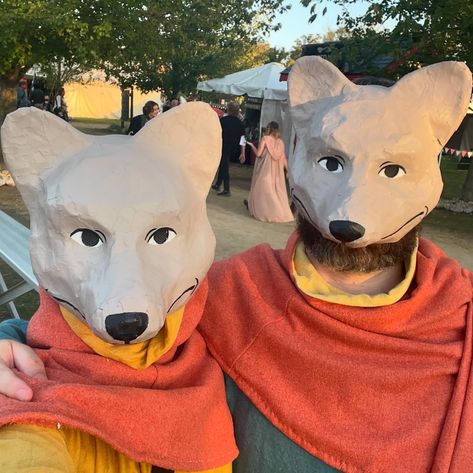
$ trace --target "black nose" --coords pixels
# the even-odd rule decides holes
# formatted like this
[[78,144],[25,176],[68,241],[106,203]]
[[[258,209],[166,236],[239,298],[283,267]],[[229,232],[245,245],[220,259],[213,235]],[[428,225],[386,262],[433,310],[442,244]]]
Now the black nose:
[[126,312],[124,313],[112,314],[107,316],[105,320],[105,326],[108,334],[116,340],[123,341],[127,344],[142,334],[146,329],[148,325],[148,316],[146,313],[138,312]]
[[360,238],[364,235],[365,231],[364,227],[355,222],[350,221],[346,220],[336,220],[330,222],[329,227],[331,234],[338,240],[345,243],[351,242],[356,240]]

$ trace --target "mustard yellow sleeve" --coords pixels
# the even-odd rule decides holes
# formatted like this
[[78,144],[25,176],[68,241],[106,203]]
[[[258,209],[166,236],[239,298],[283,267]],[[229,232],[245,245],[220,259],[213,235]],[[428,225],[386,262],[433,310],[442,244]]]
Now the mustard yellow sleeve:
[[232,465],[231,463],[224,466],[213,469],[205,470],[201,470],[193,472],[189,472],[178,470],[175,471],[175,473],[232,473]]
[[5,473],[75,473],[75,469],[65,443],[64,437],[61,431],[50,428],[45,428],[32,425],[24,425],[15,424],[0,428],[0,472]]

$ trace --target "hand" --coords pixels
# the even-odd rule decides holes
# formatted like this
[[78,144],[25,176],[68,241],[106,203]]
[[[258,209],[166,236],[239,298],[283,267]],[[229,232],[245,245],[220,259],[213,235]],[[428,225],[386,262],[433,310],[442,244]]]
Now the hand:
[[0,340],[0,393],[12,398],[24,401],[31,400],[33,393],[30,387],[22,380],[16,376],[12,369],[14,368],[31,377],[38,379],[47,379],[43,363],[36,353],[29,347],[18,342],[10,340]]
[[242,152],[242,154],[240,154],[239,158],[239,162],[242,164],[244,164],[246,160],[245,156]]

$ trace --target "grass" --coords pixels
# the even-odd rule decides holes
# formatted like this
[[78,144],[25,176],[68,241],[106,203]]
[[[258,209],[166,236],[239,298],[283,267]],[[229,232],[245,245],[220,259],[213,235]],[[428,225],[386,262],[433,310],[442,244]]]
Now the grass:
[[460,198],[462,187],[467,175],[467,170],[461,170],[457,169],[458,159],[450,155],[443,155],[442,157],[441,166],[442,178],[444,182],[444,186],[442,194],[442,199],[456,199]]
[[74,117],[72,120],[72,123],[76,123],[76,122],[80,123],[101,124],[116,125],[120,126],[121,120],[119,119],[92,118],[82,117],[77,117],[79,118]]
[[424,226],[430,226],[438,229],[447,231],[471,241],[473,241],[473,216],[468,214],[451,212],[443,209],[434,209],[425,219],[422,224]]
[[126,121],[124,128],[121,128],[121,120],[117,119],[107,119],[85,118],[75,118],[72,120],[72,124],[85,133],[92,134],[125,134],[128,128],[128,124]]

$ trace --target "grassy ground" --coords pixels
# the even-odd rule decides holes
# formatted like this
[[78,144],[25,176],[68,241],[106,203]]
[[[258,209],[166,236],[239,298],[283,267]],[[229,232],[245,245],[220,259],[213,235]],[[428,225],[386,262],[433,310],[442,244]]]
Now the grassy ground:
[[458,199],[460,196],[462,187],[467,175],[467,170],[459,170],[457,167],[458,162],[456,157],[448,155],[443,155],[441,165],[442,178],[444,182],[444,188],[442,194],[442,198],[447,199]]
[[[242,204],[243,198],[247,197],[251,176],[251,168],[237,165],[231,168],[232,182],[232,198],[217,197],[212,193],[208,200],[209,217],[217,237],[217,259],[223,258],[263,241],[268,241],[275,247],[281,247],[288,235],[293,229],[293,224],[263,224],[250,218]],[[465,266],[473,270],[473,254],[471,247],[473,240],[473,215],[457,214],[444,210],[436,209],[426,218],[423,224],[425,235],[437,243],[451,256],[457,259]],[[442,197],[450,199],[459,197],[467,171],[456,169],[457,159],[446,155],[442,160],[441,168],[445,185]],[[24,224],[29,225],[28,214],[16,189],[3,186],[0,190],[0,208]],[[120,129],[120,120],[74,119],[72,124],[84,132],[94,134],[108,134]],[[29,318],[38,307],[38,295],[33,291],[15,300],[18,311],[25,318]],[[9,287],[20,281],[19,277],[0,260],[0,269]],[[4,305],[0,310],[0,319],[10,317],[8,308]]]

